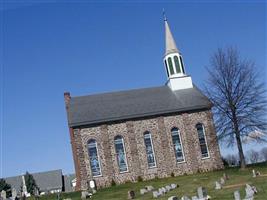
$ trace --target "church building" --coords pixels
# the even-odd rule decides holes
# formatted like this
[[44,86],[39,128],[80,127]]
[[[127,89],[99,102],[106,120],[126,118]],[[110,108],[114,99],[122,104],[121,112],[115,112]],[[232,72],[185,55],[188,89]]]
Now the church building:
[[72,97],[68,91],[64,93],[65,102],[67,113],[69,130],[77,179],[76,190],[88,189],[89,180],[94,180],[98,188],[110,186],[112,182],[119,184],[132,181],[144,180],[189,174],[223,168],[219,147],[216,138],[216,134],[211,110],[212,104],[192,82],[191,76],[187,74],[181,52],[178,49],[169,27],[167,20],[165,19],[166,50],[163,59],[164,67],[166,71],[167,81],[165,85],[156,87],[81,96]]

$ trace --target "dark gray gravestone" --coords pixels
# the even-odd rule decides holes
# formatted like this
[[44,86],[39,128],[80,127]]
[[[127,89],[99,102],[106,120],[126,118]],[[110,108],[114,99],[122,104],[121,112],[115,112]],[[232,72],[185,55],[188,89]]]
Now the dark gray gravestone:
[[129,190],[131,191],[128,191],[128,199],[134,199],[135,197],[135,192],[133,190]]

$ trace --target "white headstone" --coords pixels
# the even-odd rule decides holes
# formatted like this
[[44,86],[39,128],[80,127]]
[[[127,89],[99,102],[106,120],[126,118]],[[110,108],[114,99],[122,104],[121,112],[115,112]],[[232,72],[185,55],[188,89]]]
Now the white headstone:
[[255,178],[256,177],[256,173],[254,169],[252,171],[252,177]]
[[198,195],[198,196],[200,199],[204,198],[203,189],[202,187],[198,187],[197,191]]
[[166,191],[165,187],[163,187],[161,188],[164,194],[167,193],[167,189]]
[[170,185],[172,189],[173,189],[177,188],[177,184],[174,184],[174,183]]
[[12,199],[14,200],[17,196],[17,192],[15,188],[12,188]]
[[222,177],[220,180],[220,184],[223,185],[225,184],[225,179]]
[[157,198],[160,197],[160,193],[159,195],[158,191],[153,191],[152,195],[153,193],[153,198]]
[[220,190],[222,188],[220,183],[217,181],[215,183],[215,188],[216,190]]
[[198,200],[200,199],[196,196],[194,196],[193,195],[192,200]]
[[150,186],[145,186],[145,188],[147,191],[151,191],[154,190],[154,187],[149,185]]
[[1,192],[1,198],[4,200],[6,200],[6,192],[7,191],[3,190]]
[[245,192],[246,192],[245,200],[251,200],[252,199],[253,200],[254,196],[254,191],[252,187],[248,184],[246,184]]
[[168,185],[166,186],[165,187],[168,193],[171,189],[172,190],[171,186]]
[[142,188],[141,190],[140,188],[140,194],[143,195],[148,192],[146,189]]
[[183,196],[182,195],[181,200],[190,200],[190,198],[186,196]]
[[240,196],[240,192],[238,190],[234,192],[234,197],[235,199],[233,200],[241,200]]

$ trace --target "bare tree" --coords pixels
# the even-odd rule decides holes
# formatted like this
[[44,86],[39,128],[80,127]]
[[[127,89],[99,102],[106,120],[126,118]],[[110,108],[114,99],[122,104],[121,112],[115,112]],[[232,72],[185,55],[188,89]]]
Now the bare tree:
[[260,153],[252,149],[250,150],[246,153],[247,159],[248,161],[249,159],[250,163],[256,163],[260,161],[261,160],[261,156]]
[[264,160],[265,161],[267,161],[267,147],[265,147],[261,149],[261,153],[262,157]]
[[229,166],[237,166],[239,163],[239,156],[237,155],[232,154],[228,154],[225,158],[225,159]]
[[[225,49],[219,49],[211,56],[210,65],[207,69],[208,71],[208,78],[205,87],[205,92],[213,104],[213,110],[216,128],[218,135],[218,140],[224,142],[229,146],[237,144],[241,168],[245,168],[246,166],[242,143],[242,138],[249,137],[258,141],[263,141],[266,136],[267,125],[265,116],[267,103],[266,98],[266,91],[264,86],[264,82],[261,82],[259,74],[256,71],[255,63],[245,59],[241,59],[238,52],[235,48],[229,47]],[[252,134],[251,133],[256,131],[262,134]]]

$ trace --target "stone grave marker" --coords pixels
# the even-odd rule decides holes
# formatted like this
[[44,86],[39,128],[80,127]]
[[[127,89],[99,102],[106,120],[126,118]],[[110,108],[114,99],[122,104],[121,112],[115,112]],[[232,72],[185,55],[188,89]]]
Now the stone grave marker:
[[168,192],[167,191],[165,187],[163,187],[161,188],[164,194]]
[[220,184],[223,185],[225,184],[225,179],[222,177],[220,180]]
[[140,188],[140,194],[143,195],[148,192],[146,189],[142,188],[141,190]]
[[145,186],[145,188],[147,191],[151,191],[155,189],[154,188],[153,186]]
[[218,190],[222,189],[222,188],[221,184],[217,181],[215,183],[215,189]]
[[246,192],[245,200],[253,200],[254,196],[254,191],[252,187],[248,184],[246,184],[245,192]]
[[1,198],[4,200],[6,200],[6,192],[7,191],[3,190],[1,192]]
[[15,200],[17,196],[17,192],[15,188],[12,188],[12,199]]
[[256,177],[256,173],[254,169],[252,171],[252,177],[255,178]]
[[168,192],[172,190],[172,187],[168,185],[166,186],[165,187]]
[[172,196],[167,199],[169,200],[179,200],[177,196]]
[[135,197],[135,192],[133,190],[129,190],[131,191],[128,191],[128,199],[134,199]]
[[199,199],[202,199],[207,197],[207,192],[206,188],[202,187],[198,187],[197,191]]
[[224,172],[223,177],[225,180],[229,180],[229,176],[225,173]]
[[154,191],[152,192],[153,198],[157,198],[161,196],[161,195],[158,191]]
[[177,184],[173,184],[175,183],[171,184],[171,188],[173,189],[177,188]]
[[196,196],[194,196],[193,195],[192,200],[198,200],[200,199]]
[[234,192],[234,197],[235,199],[233,200],[241,200],[240,196],[240,192],[238,190]]
[[181,200],[189,200],[191,199],[187,196],[183,196],[182,195]]

